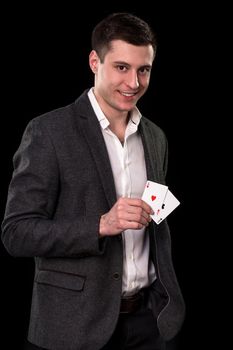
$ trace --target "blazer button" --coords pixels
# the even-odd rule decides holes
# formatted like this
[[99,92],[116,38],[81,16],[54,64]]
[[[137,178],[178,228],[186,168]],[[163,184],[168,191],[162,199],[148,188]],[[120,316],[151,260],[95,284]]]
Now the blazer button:
[[121,275],[117,272],[116,271],[113,275],[114,280],[119,280],[120,276]]
[[117,237],[119,241],[122,241],[122,234],[119,234]]

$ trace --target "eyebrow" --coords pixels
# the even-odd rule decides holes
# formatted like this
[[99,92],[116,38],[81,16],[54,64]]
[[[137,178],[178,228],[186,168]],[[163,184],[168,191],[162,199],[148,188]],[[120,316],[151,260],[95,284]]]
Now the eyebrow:
[[[115,61],[112,63],[119,65],[123,65],[128,67],[132,66],[126,62],[122,61]],[[145,68],[152,68],[152,65],[146,64],[147,65],[143,65],[138,68],[138,69]]]

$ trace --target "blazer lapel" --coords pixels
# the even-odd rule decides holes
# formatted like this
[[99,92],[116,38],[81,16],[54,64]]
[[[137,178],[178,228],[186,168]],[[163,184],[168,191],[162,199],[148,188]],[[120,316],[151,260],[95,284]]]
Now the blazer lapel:
[[159,182],[160,178],[158,170],[159,169],[158,165],[158,161],[157,152],[155,149],[153,141],[153,137],[146,119],[142,118],[139,125],[139,131],[141,135],[143,145],[144,149],[145,159],[147,174],[147,179],[152,181]]
[[114,180],[107,150],[102,133],[98,120],[92,108],[86,93],[85,93],[75,102],[75,112],[78,118],[78,121],[81,125],[81,130],[84,136],[93,156],[104,190],[107,199],[110,209],[116,201],[117,198],[116,193]]
[[[87,89],[76,101],[74,105],[74,111],[80,128],[81,124],[81,130],[92,153],[105,193],[110,208],[113,206],[117,199],[114,180],[107,150],[99,122],[93,110],[87,95]],[[153,136],[147,121],[145,118],[142,118],[139,125],[139,131],[141,135],[144,149],[147,177],[149,180],[163,183],[159,169],[161,169],[161,165],[159,162],[159,157],[153,140],[154,136]]]

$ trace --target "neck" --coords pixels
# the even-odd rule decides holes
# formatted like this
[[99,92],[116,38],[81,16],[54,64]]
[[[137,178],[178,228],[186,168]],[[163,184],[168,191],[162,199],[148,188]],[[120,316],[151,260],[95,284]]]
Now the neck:
[[110,123],[109,127],[112,132],[116,135],[122,144],[124,144],[125,135],[125,131],[128,123],[129,116],[127,116],[127,117],[123,119],[124,118],[115,119],[114,117],[112,120],[108,118]]

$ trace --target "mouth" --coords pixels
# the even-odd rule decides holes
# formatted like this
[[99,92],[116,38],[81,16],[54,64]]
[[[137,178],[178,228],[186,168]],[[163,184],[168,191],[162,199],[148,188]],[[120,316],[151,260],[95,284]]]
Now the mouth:
[[138,92],[139,91],[133,92],[129,92],[123,91],[119,93],[122,95],[122,96],[130,98],[136,96]]

